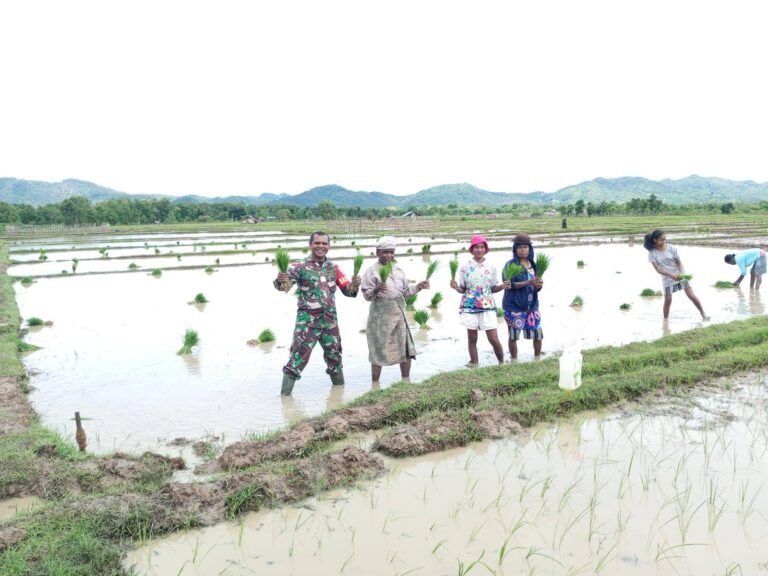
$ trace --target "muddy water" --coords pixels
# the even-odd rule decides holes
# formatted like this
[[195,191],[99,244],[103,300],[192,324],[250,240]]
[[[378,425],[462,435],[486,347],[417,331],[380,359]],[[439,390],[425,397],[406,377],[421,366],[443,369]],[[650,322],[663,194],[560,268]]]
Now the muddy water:
[[479,444],[433,456],[387,462],[390,473],[385,477],[296,506],[249,514],[242,521],[174,535],[132,552],[125,563],[145,575],[244,574],[456,574],[480,558],[476,573],[560,575],[571,574],[649,575],[760,574],[766,569],[767,508],[768,438],[765,431],[768,403],[765,375],[729,381],[730,390],[700,391],[693,396],[632,407],[621,413],[587,414],[564,422],[539,426],[524,436]]
[[10,519],[18,514],[31,511],[33,509],[42,502],[40,498],[33,496],[29,496],[27,497],[23,497],[0,500],[0,522]]
[[[271,283],[277,268],[264,262],[249,266],[221,268],[211,275],[201,270],[166,270],[160,278],[150,277],[145,269],[135,273],[38,278],[31,286],[15,285],[21,315],[54,322],[52,326],[30,329],[25,341],[42,348],[25,356],[34,390],[30,396],[45,424],[71,437],[75,410],[84,416],[90,451],[155,449],[176,455],[179,449],[166,446],[172,438],[214,435],[229,443],[250,432],[271,430],[301,416],[313,415],[360,395],[371,388],[365,328],[368,305],[363,298],[337,297],[347,384],[343,389],[331,389],[320,350],[316,350],[291,400],[280,399],[281,366],[286,362],[295,316],[295,296],[275,291]],[[576,339],[586,348],[649,339],[702,325],[697,313],[682,293],[675,295],[669,322],[661,323],[661,298],[639,298],[642,288],[660,288],[661,283],[639,245],[609,244],[577,247],[546,247],[553,260],[541,297],[545,354],[556,354]],[[417,383],[439,372],[462,368],[468,360],[465,332],[458,319],[459,295],[449,289],[448,253],[444,255],[429,289],[419,295],[415,308],[424,308],[438,290],[445,297],[424,331],[413,324],[418,355],[410,377]],[[735,279],[736,269],[722,263],[722,250],[682,246],[681,254],[689,272],[695,274],[693,285],[715,324],[764,313],[762,297],[743,290],[719,290],[711,286],[717,279]],[[399,261],[412,281],[424,279],[428,257],[399,254]],[[197,330],[202,341],[190,356],[177,356],[185,329]],[[246,343],[268,327],[275,332],[276,342],[249,348]],[[510,252],[492,244],[489,260],[500,269]],[[481,335],[479,346],[482,366],[496,362],[489,345]],[[398,367],[385,367],[381,380],[385,387],[399,380]],[[354,254],[355,248],[340,241],[331,254]],[[532,347],[525,341],[521,345],[521,361],[531,360]],[[200,292],[211,302],[201,307],[188,304]],[[568,306],[577,294],[585,301],[580,310]],[[351,261],[345,260],[341,266],[351,274]],[[507,337],[506,326],[499,322],[500,336]],[[27,264],[10,267],[14,276]],[[629,312],[618,309],[623,302],[631,305]],[[576,260],[584,260],[585,266],[579,270]],[[413,237],[415,247],[424,239]]]

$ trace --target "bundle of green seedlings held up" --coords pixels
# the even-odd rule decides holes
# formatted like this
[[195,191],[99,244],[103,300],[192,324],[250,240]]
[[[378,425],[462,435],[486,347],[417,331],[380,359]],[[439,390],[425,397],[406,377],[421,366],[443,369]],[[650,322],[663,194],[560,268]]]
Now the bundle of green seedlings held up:
[[430,262],[427,268],[426,275],[426,279],[429,280],[436,270],[439,268],[440,264],[440,260],[437,260],[437,259]]
[[361,254],[357,254],[353,260],[353,276],[358,276],[363,264],[364,258]]
[[393,269],[393,264],[391,260],[385,264],[381,265],[379,269],[379,273],[382,283],[386,283],[387,280],[391,274]]
[[455,280],[456,274],[459,267],[459,263],[457,259],[456,258],[449,260],[449,266],[451,278],[451,280]]
[[443,296],[441,292],[436,292],[433,296],[431,300],[431,302],[429,306],[434,309],[438,309],[439,303],[443,300]]
[[550,266],[551,262],[550,257],[542,253],[538,254],[535,261],[536,275],[541,278]]
[[176,353],[179,355],[186,355],[191,353],[193,347],[199,344],[199,336],[197,331],[191,329],[187,329],[184,335],[182,348]]
[[[285,249],[278,247],[275,253],[275,260],[277,264],[280,273],[287,273],[289,269],[290,262],[290,258],[288,253]],[[287,292],[290,288],[290,282],[286,281],[280,281],[280,289]]]
[[694,275],[690,274],[681,274],[677,276],[679,280],[685,280],[687,281],[692,279]]
[[507,262],[502,270],[502,278],[504,282],[510,281],[514,277],[521,273],[523,270],[523,266],[512,262]]
[[425,309],[422,309],[415,312],[413,316],[415,321],[419,324],[420,328],[427,328],[427,323],[430,318],[429,312]]

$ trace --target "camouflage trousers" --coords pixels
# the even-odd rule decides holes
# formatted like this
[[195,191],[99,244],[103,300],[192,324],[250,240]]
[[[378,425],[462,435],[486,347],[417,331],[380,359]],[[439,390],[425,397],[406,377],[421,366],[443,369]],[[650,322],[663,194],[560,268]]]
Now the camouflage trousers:
[[283,372],[296,380],[300,379],[302,372],[309,360],[315,344],[319,342],[322,347],[327,368],[325,372],[330,375],[339,373],[342,369],[342,351],[339,327],[335,310],[298,310],[293,338],[288,362],[283,368]]

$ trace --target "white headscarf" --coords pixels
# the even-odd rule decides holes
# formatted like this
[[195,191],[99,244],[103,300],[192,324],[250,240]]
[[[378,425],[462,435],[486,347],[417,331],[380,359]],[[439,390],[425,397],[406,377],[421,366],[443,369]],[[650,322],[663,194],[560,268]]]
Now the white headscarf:
[[378,240],[375,244],[376,250],[396,250],[396,239],[391,236],[384,236]]

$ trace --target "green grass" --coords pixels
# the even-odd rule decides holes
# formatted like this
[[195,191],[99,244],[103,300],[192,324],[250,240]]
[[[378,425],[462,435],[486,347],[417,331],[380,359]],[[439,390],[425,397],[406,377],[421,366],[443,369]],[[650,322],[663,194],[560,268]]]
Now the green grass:
[[199,344],[199,336],[197,331],[188,328],[185,332],[183,339],[183,344],[181,348],[176,354],[183,355],[190,354],[193,347]]

